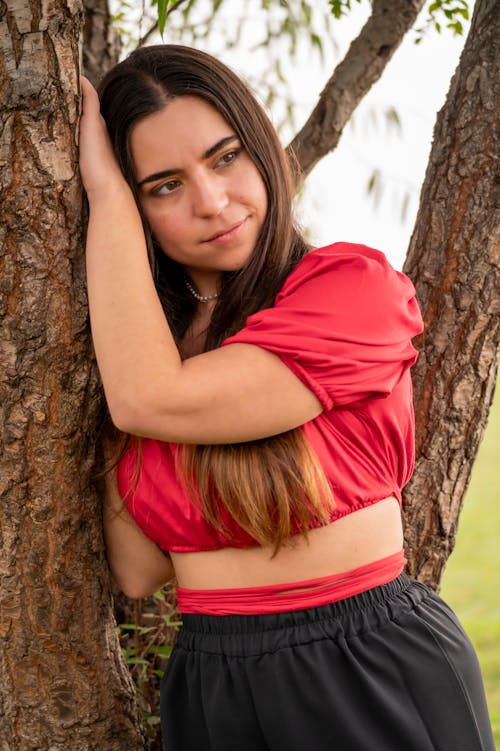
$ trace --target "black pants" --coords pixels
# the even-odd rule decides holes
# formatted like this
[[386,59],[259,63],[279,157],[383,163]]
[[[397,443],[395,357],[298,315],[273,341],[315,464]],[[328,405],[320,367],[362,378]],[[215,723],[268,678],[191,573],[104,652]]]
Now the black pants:
[[402,575],[395,581],[343,601],[303,611],[253,616],[219,616],[187,615],[162,683],[161,702],[162,727],[165,751],[495,751],[479,667],[472,647],[452,611],[429,588]]

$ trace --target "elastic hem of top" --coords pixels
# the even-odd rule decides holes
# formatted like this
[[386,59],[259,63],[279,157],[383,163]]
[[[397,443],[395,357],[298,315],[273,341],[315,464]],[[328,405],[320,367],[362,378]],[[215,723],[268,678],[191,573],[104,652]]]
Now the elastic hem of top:
[[[339,597],[332,596],[319,602],[306,602],[288,607],[277,607],[275,602],[271,608],[266,609],[265,594],[262,598],[260,609],[221,609],[215,610],[199,609],[183,610],[179,604],[185,626],[192,630],[205,629],[206,624],[210,622],[210,627],[215,629],[214,633],[225,633],[223,625],[231,622],[232,626],[240,624],[252,630],[254,626],[252,619],[255,619],[255,626],[260,629],[263,623],[262,618],[268,618],[271,624],[274,616],[285,615],[292,619],[293,623],[310,622],[322,608],[326,608],[331,616],[335,618],[345,615],[350,615],[359,610],[374,605],[400,593],[407,586],[409,581],[400,567],[391,576],[377,584],[369,585]],[[227,605],[231,608],[235,603],[230,601]],[[207,608],[207,603],[199,604],[203,607]],[[219,626],[224,630],[219,632]]]
[[[308,532],[316,529],[320,529],[341,519],[375,505],[388,498],[394,497],[400,507],[402,503],[402,493],[400,488],[394,487],[385,491],[382,497],[369,498],[358,501],[347,509],[337,513],[334,507],[329,520],[326,524],[323,523],[313,524],[308,528]],[[157,542],[158,546],[166,553],[184,553],[211,552],[229,548],[240,550],[248,548],[255,548],[260,546],[259,542],[251,539],[247,541],[239,542],[227,539],[213,546],[175,545],[168,547],[162,547],[161,543]],[[292,536],[297,537],[302,536],[302,533],[298,532]],[[155,537],[151,532],[151,538]]]
[[287,628],[295,629],[325,622],[337,622],[340,626],[353,618],[370,619],[369,612],[376,612],[381,606],[387,613],[391,608],[391,601],[396,606],[401,597],[407,599],[410,607],[418,604],[428,593],[429,589],[403,572],[392,581],[348,598],[324,605],[297,611],[272,613],[260,615],[236,615],[220,616],[201,614],[182,614],[183,624],[178,640],[179,647],[186,646],[190,639],[208,635],[216,637],[233,636],[240,634],[264,634]]

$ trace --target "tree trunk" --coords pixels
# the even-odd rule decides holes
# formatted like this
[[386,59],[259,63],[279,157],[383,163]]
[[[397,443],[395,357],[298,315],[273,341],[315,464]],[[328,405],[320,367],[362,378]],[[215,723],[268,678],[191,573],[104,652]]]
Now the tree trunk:
[[108,0],[84,0],[84,9],[85,17],[83,29],[83,73],[96,87],[102,78],[118,61],[120,50],[120,37],[112,23],[112,18],[108,6]]
[[497,0],[477,0],[468,38],[445,105],[438,116],[430,160],[421,194],[420,208],[404,270],[415,282],[425,321],[420,355],[414,374],[416,425],[416,470],[405,494],[405,532],[410,572],[437,589],[447,559],[453,548],[459,515],[479,444],[484,431],[494,388],[500,339],[499,313],[500,309],[500,248],[498,204],[498,136],[500,101],[500,5]]
[[78,50],[83,17],[80,2],[55,0],[51,4],[13,0],[0,9],[0,84],[3,102],[0,117],[0,209],[1,213],[0,302],[0,400],[3,423],[0,465],[0,707],[0,751],[105,751],[140,750],[143,744],[133,686],[121,656],[112,614],[97,498],[91,486],[99,386],[90,343],[84,281],[82,230],[82,195],[78,172],[75,134],[78,112]]
[[359,103],[381,76],[387,64],[409,30],[413,25],[419,12],[425,4],[425,0],[373,0],[372,13],[358,36],[352,43],[344,59],[336,68],[321,94],[318,103],[303,127],[290,144],[288,148],[292,151],[305,177],[322,158],[336,147],[345,126]]

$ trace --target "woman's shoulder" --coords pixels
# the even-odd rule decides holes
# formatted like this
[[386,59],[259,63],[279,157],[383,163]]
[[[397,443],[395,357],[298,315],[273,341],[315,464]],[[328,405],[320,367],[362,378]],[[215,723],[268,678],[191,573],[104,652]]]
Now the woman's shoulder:
[[384,253],[380,250],[364,244],[345,241],[337,241],[322,247],[312,247],[304,257],[315,261],[325,260],[327,259],[340,261],[366,259],[382,263],[389,263]]
[[365,245],[346,242],[336,242],[329,245],[311,249],[301,260],[289,275],[276,299],[276,303],[299,291],[308,289],[312,294],[324,292],[346,297],[355,293],[365,294],[372,290],[378,294],[386,294],[391,290],[403,291],[411,297],[416,293],[410,280],[402,273],[394,269],[383,252]]

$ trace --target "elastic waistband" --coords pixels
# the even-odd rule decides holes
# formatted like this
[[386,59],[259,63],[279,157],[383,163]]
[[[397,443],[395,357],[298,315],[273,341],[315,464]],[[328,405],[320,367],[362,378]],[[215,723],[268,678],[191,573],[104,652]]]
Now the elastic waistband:
[[177,587],[179,611],[184,614],[201,614],[219,616],[275,613],[306,609],[340,601],[391,581],[401,573],[406,562],[403,549],[392,555],[355,569],[311,580],[256,587],[195,590]]
[[404,573],[391,582],[356,595],[330,604],[304,610],[258,615],[242,615],[216,616],[197,614],[187,614],[183,616],[183,626],[178,636],[175,649],[245,657],[275,651],[284,647],[292,647],[320,639],[343,639],[369,632],[384,625],[410,611],[432,593],[424,584],[411,579]]

